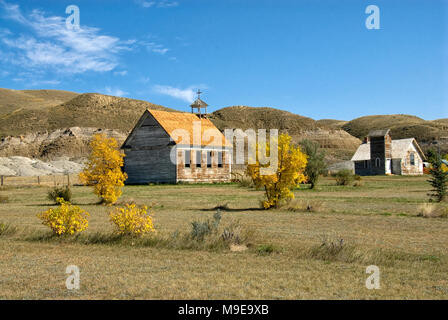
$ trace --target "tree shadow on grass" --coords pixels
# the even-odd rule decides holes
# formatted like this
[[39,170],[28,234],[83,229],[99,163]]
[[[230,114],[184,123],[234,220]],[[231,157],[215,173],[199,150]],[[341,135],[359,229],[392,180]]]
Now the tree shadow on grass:
[[229,212],[234,212],[253,211],[265,211],[265,209],[263,208],[258,207],[246,208],[230,208],[226,205],[222,206],[217,206],[212,208],[208,208],[200,209],[200,211],[214,211],[219,210]]
[[[71,202],[72,205],[83,206],[91,206],[102,205],[104,204],[100,201],[96,201],[98,202],[91,202],[87,203],[79,202]],[[55,207],[59,205],[55,203],[40,203],[36,204],[27,204],[23,206],[36,207],[41,207],[39,206],[46,207]]]

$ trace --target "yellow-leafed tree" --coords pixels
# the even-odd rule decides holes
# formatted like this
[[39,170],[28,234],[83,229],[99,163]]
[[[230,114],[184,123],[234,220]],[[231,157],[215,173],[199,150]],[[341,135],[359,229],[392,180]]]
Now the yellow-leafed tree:
[[[444,172],[448,172],[448,167],[444,162],[442,165],[442,169]],[[444,158],[444,160],[448,160],[448,154],[446,154]]]
[[122,193],[121,189],[124,185],[124,182],[127,178],[127,174],[122,171],[124,154],[119,150],[117,141],[113,138],[108,138],[103,134],[96,134],[93,138],[90,144],[92,150],[86,167],[79,175],[81,181],[86,184],[94,187],[94,193],[101,198],[103,203],[110,204],[115,203]]
[[[306,177],[304,174],[307,162],[307,158],[305,154],[301,152],[299,146],[294,146],[291,142],[291,137],[287,134],[281,134],[277,140],[278,165],[270,169],[272,163],[264,164],[260,160],[257,151],[257,157],[255,163],[247,165],[247,173],[253,180],[256,186],[265,190],[266,199],[263,203],[264,208],[267,209],[274,207],[278,207],[282,202],[286,202],[294,198],[294,194],[292,191],[298,184],[305,181]],[[270,142],[263,145],[257,144],[257,150],[261,150],[261,154],[269,154],[272,159],[272,152],[276,152],[271,147]]]

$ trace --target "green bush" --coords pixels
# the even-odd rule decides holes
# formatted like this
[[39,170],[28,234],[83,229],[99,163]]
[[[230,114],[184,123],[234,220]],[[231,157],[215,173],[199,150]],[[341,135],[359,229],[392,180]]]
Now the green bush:
[[310,185],[310,189],[315,189],[314,188],[318,182],[320,176],[326,172],[327,167],[325,161],[325,152],[319,149],[318,143],[306,139],[301,142],[302,148],[306,155],[307,155],[308,159],[305,171],[305,175],[307,176],[307,181]]
[[72,192],[69,186],[65,186],[61,187],[55,187],[48,192],[47,197],[50,200],[57,204],[58,203],[57,198],[62,198],[64,201],[71,202],[72,196]]
[[430,177],[428,181],[432,187],[431,191],[428,195],[430,196],[430,201],[441,202],[447,197],[448,193],[448,172],[444,171],[442,159],[439,153],[438,153],[433,150],[428,150],[428,161],[431,165],[431,168],[429,170]]
[[334,176],[336,180],[336,184],[338,185],[345,186],[349,185],[355,180],[355,176],[350,169],[343,169],[334,174]]

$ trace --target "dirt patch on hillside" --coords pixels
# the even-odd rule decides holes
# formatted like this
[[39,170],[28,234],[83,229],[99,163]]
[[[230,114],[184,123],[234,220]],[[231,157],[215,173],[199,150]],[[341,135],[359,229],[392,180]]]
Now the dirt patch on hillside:
[[46,162],[36,159],[18,156],[11,157],[0,157],[0,175],[7,176],[40,176],[60,174],[76,174],[83,170],[83,161],[81,158],[77,161],[71,161],[67,158],[61,158],[57,160]]
[[89,144],[94,134],[103,133],[110,137],[115,138],[120,145],[125,139],[128,134],[115,130],[106,130],[94,128],[90,128],[70,127],[72,128],[59,129],[52,132],[38,133],[31,133],[14,137],[7,137],[0,140],[0,157],[20,156],[45,160],[54,160],[61,157],[78,158],[88,157],[90,150]]

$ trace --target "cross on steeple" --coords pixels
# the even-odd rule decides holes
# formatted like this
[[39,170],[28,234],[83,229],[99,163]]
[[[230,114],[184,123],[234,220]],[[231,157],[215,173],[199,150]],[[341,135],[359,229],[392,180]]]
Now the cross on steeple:
[[[199,88],[196,93],[198,96],[196,100],[191,104],[191,109],[192,113],[194,113],[200,118],[206,118],[207,116],[207,106],[208,106],[205,102],[200,99],[200,95],[203,93]],[[205,113],[203,113],[201,109],[204,109]]]

